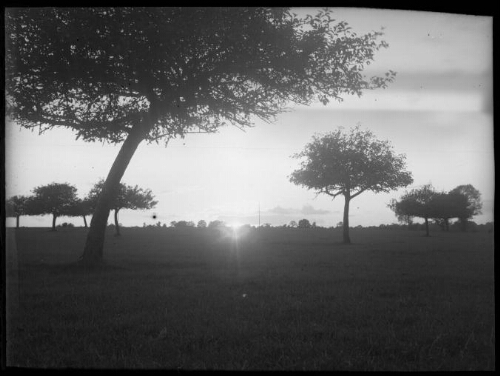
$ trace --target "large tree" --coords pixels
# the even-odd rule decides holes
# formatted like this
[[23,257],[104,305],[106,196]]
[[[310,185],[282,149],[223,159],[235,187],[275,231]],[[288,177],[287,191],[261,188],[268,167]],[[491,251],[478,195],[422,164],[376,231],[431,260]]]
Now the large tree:
[[16,228],[19,228],[20,222],[20,218],[22,215],[26,215],[29,213],[27,212],[28,208],[27,205],[30,198],[26,196],[19,195],[15,195],[6,200],[5,204],[6,208],[6,217],[16,217]]
[[366,191],[379,192],[385,192],[411,184],[413,181],[411,173],[405,170],[405,156],[401,154],[395,154],[389,142],[376,139],[372,132],[368,130],[362,131],[359,125],[351,129],[349,133],[344,133],[342,129],[320,136],[314,136],[313,141],[306,145],[303,151],[292,156],[301,159],[301,167],[290,175],[290,182],[315,190],[319,194],[324,193],[334,198],[340,195],[344,196],[343,233],[343,243],[350,243],[349,228],[349,205],[351,200]]
[[340,100],[345,93],[361,95],[364,90],[384,87],[393,80],[395,72],[389,71],[380,77],[367,78],[363,73],[365,66],[373,60],[375,51],[388,44],[380,40],[381,31],[357,36],[345,22],[333,20],[331,11],[323,10],[312,16],[301,17],[284,8],[239,7],[193,8],[12,8],[6,10],[6,83],[7,115],[23,127],[43,131],[59,126],[72,129],[85,141],[103,141],[123,144],[107,177],[94,214],[83,253],[84,265],[98,265],[102,260],[105,229],[113,198],[118,194],[120,180],[141,141],[154,142],[162,138],[166,140],[192,132],[213,132],[226,123],[241,127],[252,126],[253,116],[269,122],[291,102],[307,105],[314,101],[326,103],[331,99]]
[[480,192],[471,184],[458,186],[450,191],[450,194],[454,194],[463,196],[466,201],[466,206],[464,210],[458,216],[459,220],[461,224],[461,230],[466,232],[468,220],[474,216],[482,213],[481,211],[482,207],[481,196]]
[[77,190],[75,187],[67,183],[52,183],[47,185],[37,187],[33,189],[34,194],[33,198],[29,200],[28,209],[28,215],[37,215],[50,214],[53,216],[52,223],[52,231],[56,231],[56,219],[61,216],[71,216],[73,208],[78,199],[76,194]]
[[[120,230],[118,218],[118,214],[121,209],[142,210],[152,209],[158,202],[154,200],[154,197],[150,189],[142,189],[137,186],[132,186],[120,183],[118,194],[112,201],[111,207],[114,211],[115,233],[116,236],[120,236]],[[105,180],[101,180],[89,191],[88,198],[91,208],[97,207],[99,197],[104,188]]]

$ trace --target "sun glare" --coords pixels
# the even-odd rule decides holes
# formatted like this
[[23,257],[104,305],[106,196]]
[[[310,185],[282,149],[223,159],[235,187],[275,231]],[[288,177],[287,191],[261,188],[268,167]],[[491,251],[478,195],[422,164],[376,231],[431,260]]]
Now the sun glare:
[[238,222],[232,222],[234,223],[230,223],[229,226],[230,227],[234,230],[237,230],[240,226],[241,228],[242,224]]

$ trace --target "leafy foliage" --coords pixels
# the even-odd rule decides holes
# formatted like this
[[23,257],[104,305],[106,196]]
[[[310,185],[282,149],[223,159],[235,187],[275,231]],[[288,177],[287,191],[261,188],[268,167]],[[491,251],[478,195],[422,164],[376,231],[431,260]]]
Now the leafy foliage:
[[305,219],[301,219],[300,221],[299,219],[298,226],[300,228],[311,228],[311,222],[310,224],[309,220]]
[[91,215],[93,211],[94,202],[88,197],[86,197],[82,199],[81,198],[77,198],[74,203],[70,210],[71,215],[76,216],[82,216]]
[[15,195],[6,200],[5,204],[6,214],[7,217],[16,217],[28,214],[28,209],[27,205],[28,203],[29,197],[20,195]]
[[229,7],[175,7],[161,8],[129,7],[47,8],[10,8],[6,13],[5,42],[6,46],[5,77],[7,117],[24,127],[42,132],[53,127],[66,127],[75,130],[77,137],[87,141],[124,142],[107,178],[101,197],[95,209],[82,258],[85,265],[94,266],[102,261],[106,225],[111,203],[118,194],[120,181],[139,144],[143,141],[169,140],[193,132],[214,132],[229,123],[241,128],[251,126],[255,117],[271,122],[291,102],[305,105],[319,101],[325,104],[331,99],[341,100],[343,94],[361,94],[365,90],[385,87],[395,78],[395,72],[389,71],[382,76],[367,78],[363,73],[365,67],[373,60],[375,51],[387,47],[387,43],[378,40],[382,31],[357,36],[345,22],[333,20],[330,10],[319,11],[315,16],[299,17],[285,8]]
[[300,18],[283,8],[203,8],[154,8],[130,7],[110,8],[93,7],[88,8],[11,8],[6,13],[6,81],[8,113],[24,127],[44,130],[57,126],[70,127],[84,140],[95,141],[122,142],[133,126],[147,116],[150,123],[144,129],[146,140],[153,141],[161,137],[181,136],[193,130],[212,132],[227,121],[238,126],[251,126],[251,114],[267,121],[283,110],[289,101],[308,105],[313,101],[328,102],[330,97],[340,100],[342,94],[361,94],[363,90],[384,87],[393,80],[395,73],[389,70],[383,77],[365,78],[362,70],[373,60],[375,51],[387,47],[387,43],[378,41],[381,31],[357,36],[345,22],[336,22],[329,11],[320,11],[317,15]]
[[191,221],[188,221],[182,220],[180,221],[174,221],[171,223],[172,227],[178,228],[195,227],[195,223]]
[[[111,206],[113,209],[118,211],[122,209],[139,210],[146,210],[154,208],[158,202],[154,200],[151,189],[144,189],[140,188],[136,185],[132,186],[120,183],[120,187],[119,192]],[[88,195],[88,199],[91,209],[95,208],[97,204],[99,196],[102,191],[104,184],[104,180],[99,180],[90,191]]]
[[291,182],[315,190],[319,193],[324,193],[334,198],[339,195],[349,196],[351,199],[368,190],[376,193],[381,192],[388,192],[393,189],[411,184],[413,180],[410,172],[405,171],[405,155],[395,155],[389,142],[376,140],[371,131],[362,131],[358,125],[347,134],[343,133],[341,128],[336,131],[320,136],[314,136],[312,142],[306,145],[304,151],[294,154],[293,158],[304,158],[300,169],[293,172],[290,177]]
[[334,198],[340,195],[344,195],[345,201],[343,221],[345,243],[350,243],[348,215],[350,200],[356,197],[365,191],[385,192],[411,184],[413,180],[410,172],[405,170],[405,156],[395,154],[389,142],[377,140],[370,131],[361,131],[359,124],[348,133],[344,133],[341,128],[336,131],[323,135],[313,137],[313,141],[306,145],[303,151],[292,156],[302,159],[301,166],[290,175],[290,182],[315,190],[317,194],[324,193]]
[[431,218],[436,219],[434,220],[448,231],[450,218],[458,218],[466,225],[469,218],[476,214],[479,214],[482,206],[480,199],[480,193],[471,185],[464,185],[457,187],[449,192],[436,192],[432,186],[428,184],[404,194],[399,201],[393,199],[388,206],[395,212],[398,219],[406,217],[417,217],[424,218],[426,221]]
[[36,215],[51,214],[55,216],[61,216],[70,215],[77,199],[76,193],[77,191],[76,187],[67,183],[53,183],[46,185],[37,187],[33,189],[34,194],[33,198],[29,201],[28,208],[29,206],[28,213],[31,215]]
[[467,219],[482,213],[481,211],[482,207],[481,196],[480,192],[470,184],[458,186],[449,192],[451,194],[455,194],[464,196],[466,200],[466,207],[463,213],[457,217]]
[[410,192],[406,192],[400,199],[399,201],[393,200],[389,206],[396,214],[398,216],[406,215],[411,217],[432,218],[434,211],[432,205],[433,198],[437,193],[430,183],[419,188],[412,189]]

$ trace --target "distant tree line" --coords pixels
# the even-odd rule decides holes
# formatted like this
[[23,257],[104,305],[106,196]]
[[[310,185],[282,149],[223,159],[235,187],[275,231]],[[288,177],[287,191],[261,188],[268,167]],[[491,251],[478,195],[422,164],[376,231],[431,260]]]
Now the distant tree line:
[[457,187],[448,192],[439,192],[434,189],[430,183],[419,188],[414,189],[404,194],[399,201],[394,199],[388,205],[394,212],[399,221],[411,226],[414,217],[424,218],[426,236],[429,236],[429,221],[432,220],[437,224],[445,231],[449,231],[450,225],[450,219],[457,218],[461,231],[466,231],[471,218],[476,215],[481,214],[482,204],[480,197],[480,192],[470,184],[457,186]]
[[[401,225],[396,224],[373,226],[368,228],[394,229],[403,227],[411,230],[424,229],[428,237],[431,227],[440,228],[444,231],[449,231],[451,227],[465,232],[467,228],[478,229],[478,225],[471,221],[472,217],[481,213],[482,205],[480,192],[470,184],[459,186],[448,192],[437,192],[430,183],[407,192],[398,200],[393,199],[388,206],[395,214]],[[103,180],[99,180],[92,188],[86,197],[79,198],[75,187],[67,183],[54,183],[34,188],[32,196],[26,196],[18,195],[10,197],[6,202],[6,217],[16,217],[16,228],[20,227],[20,217],[26,215],[30,216],[47,214],[52,215],[52,230],[56,231],[56,222],[58,217],[82,217],[86,228],[88,227],[86,217],[93,214],[104,184]],[[120,225],[118,219],[119,211],[123,209],[138,210],[151,209],[157,204],[150,189],[145,189],[120,183],[120,190],[112,205],[114,212],[114,221],[115,235],[120,236]],[[170,228],[204,228],[215,229],[228,226],[223,221],[215,220],[207,223],[204,219],[197,222],[181,220],[170,222]],[[276,227],[289,228],[323,228],[304,218]],[[424,224],[413,224],[413,218],[424,218]],[[340,221],[334,228],[345,228],[344,223]],[[259,227],[268,228],[272,227],[270,223],[265,223]],[[451,225],[450,220],[457,218],[456,222]],[[161,222],[157,222],[156,227],[161,227]]]
[[[222,221],[218,220],[211,221],[207,223],[205,220],[201,220],[196,224],[192,221],[179,220],[170,222],[170,224],[159,222],[155,224],[149,224],[143,223],[143,228],[159,228],[182,229],[218,229],[232,227]],[[269,229],[310,229],[343,231],[343,224],[341,221],[334,226],[322,226],[305,219],[301,220],[303,225],[299,226],[297,221],[292,220],[288,223],[280,225],[273,225],[269,223],[265,223],[258,226],[253,226],[248,223],[237,227],[239,228],[250,228],[254,229],[258,228]],[[413,231],[425,231],[426,227],[425,223],[415,223],[411,222],[410,224],[404,223],[395,223],[366,226],[358,225],[351,228],[356,229],[384,230]],[[482,224],[478,224],[468,219],[467,224],[467,229],[473,232],[492,232],[494,227],[494,222],[489,222]],[[439,221],[435,220],[429,223],[429,230],[440,230],[446,231],[448,230],[444,229]],[[454,232],[462,231],[462,225],[460,221],[449,224],[448,231],[456,231]],[[112,223],[108,226],[114,226]]]
[[[6,217],[16,217],[16,228],[20,227],[20,217],[26,215],[31,216],[48,214],[52,216],[52,231],[56,231],[56,222],[58,217],[82,217],[84,222],[85,227],[88,227],[86,216],[91,215],[94,213],[103,185],[103,179],[95,184],[86,197],[82,198],[77,197],[77,188],[68,183],[54,183],[34,188],[32,196],[15,195],[6,200]],[[140,210],[151,209],[157,204],[150,189],[145,189],[120,183],[120,190],[112,205],[114,212],[116,235],[120,235],[118,218],[118,214],[121,209]]]

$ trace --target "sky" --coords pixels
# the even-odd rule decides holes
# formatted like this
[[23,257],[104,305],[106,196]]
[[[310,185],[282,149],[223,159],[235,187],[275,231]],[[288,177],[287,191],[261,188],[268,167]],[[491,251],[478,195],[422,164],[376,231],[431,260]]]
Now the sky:
[[[431,183],[437,191],[448,191],[461,184],[471,184],[482,193],[483,213],[473,218],[478,223],[493,222],[494,179],[493,122],[493,17],[416,11],[349,8],[333,8],[336,20],[347,21],[357,34],[385,29],[383,38],[390,46],[375,53],[375,61],[364,71],[368,77],[392,70],[397,72],[396,79],[388,88],[365,92],[362,97],[345,96],[342,102],[333,101],[327,105],[292,106],[271,124],[256,120],[253,127],[242,131],[235,127],[227,127],[214,134],[188,134],[185,139],[170,140],[168,146],[144,143],[140,145],[122,179],[123,183],[151,189],[158,203],[154,209],[145,211],[121,210],[119,216],[122,226],[139,226],[176,221],[222,220],[229,224],[260,224],[266,223],[281,225],[304,218],[326,227],[334,226],[342,220],[344,200],[340,197],[332,199],[291,183],[288,176],[300,165],[291,155],[301,151],[314,135],[333,131],[343,126],[346,131],[360,123],[362,129],[371,130],[378,139],[390,141],[396,153],[406,155],[407,169],[413,173],[414,184],[385,194],[366,192],[352,200],[350,207],[350,226],[375,226],[397,222],[395,215],[387,206],[392,198],[399,198],[405,191]],[[32,188],[54,182],[74,184],[82,198],[100,178],[105,178],[121,145],[82,142],[71,130],[57,128],[40,135],[8,122],[6,126],[6,196],[32,194]],[[21,217],[21,226],[51,226],[51,216]],[[82,227],[82,218],[60,218],[57,223],[70,222]],[[315,13],[318,8],[297,8],[296,13]],[[15,219],[7,218],[7,226],[14,225]]]

